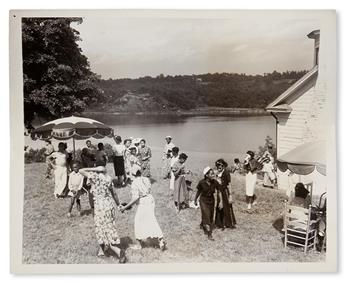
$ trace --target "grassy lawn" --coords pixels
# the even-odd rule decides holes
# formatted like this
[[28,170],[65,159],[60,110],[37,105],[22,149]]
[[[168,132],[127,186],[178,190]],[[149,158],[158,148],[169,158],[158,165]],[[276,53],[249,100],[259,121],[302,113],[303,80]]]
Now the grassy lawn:
[[[174,207],[168,181],[159,178],[159,171],[153,170],[153,194],[156,200],[156,215],[168,243],[168,249],[165,253],[153,248],[145,248],[141,250],[127,250],[127,256],[130,263],[224,262],[304,262],[325,261],[325,253],[319,254],[311,250],[306,256],[300,248],[289,247],[285,249],[281,239],[282,235],[273,227],[273,223],[278,219],[282,212],[285,194],[281,191],[257,187],[258,204],[249,213],[246,209],[245,199],[244,176],[232,176],[232,182],[234,193],[234,209],[238,227],[234,230],[214,231],[215,242],[208,241],[199,226],[200,220],[200,209],[186,209],[177,214]],[[87,196],[81,198],[83,213],[79,218],[74,207],[72,218],[67,218],[67,211],[70,199],[55,199],[53,195],[53,181],[49,179],[44,179],[45,163],[25,164],[25,177],[23,233],[23,263],[32,264],[41,263],[55,264],[94,263],[118,263],[113,257],[97,258],[98,245],[94,232],[93,218],[89,211]],[[124,249],[134,240],[134,222],[135,208],[123,214],[119,212],[117,220],[119,233]],[[130,198],[130,188],[117,189],[121,202],[128,202]],[[196,173],[192,178],[194,189],[201,176],[199,171],[199,177]],[[113,174],[113,167],[109,165],[109,171]]]

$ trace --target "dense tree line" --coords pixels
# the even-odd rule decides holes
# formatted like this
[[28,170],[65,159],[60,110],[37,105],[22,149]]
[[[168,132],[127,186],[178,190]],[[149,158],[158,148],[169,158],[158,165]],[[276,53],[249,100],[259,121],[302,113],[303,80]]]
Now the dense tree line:
[[99,87],[103,89],[105,97],[104,106],[110,110],[112,106],[116,104],[119,98],[129,92],[139,94],[148,93],[154,97],[160,98],[181,109],[192,109],[200,106],[262,108],[266,106],[273,100],[282,93],[298,79],[307,72],[305,71],[295,71],[279,72],[276,71],[262,75],[252,75],[229,73],[221,73],[194,75],[183,75],[169,76],[160,75],[156,77],[147,76],[136,79],[116,79],[100,80]]
[[87,57],[82,54],[82,50],[78,46],[77,41],[80,40],[78,31],[71,27],[71,23],[76,22],[81,24],[82,18],[23,18],[22,23],[22,44],[23,66],[24,96],[24,113],[25,125],[28,129],[32,127],[31,123],[37,117],[47,119],[51,119],[69,115],[84,111],[87,106],[98,101],[102,94],[101,89],[96,85],[97,77],[90,69]]

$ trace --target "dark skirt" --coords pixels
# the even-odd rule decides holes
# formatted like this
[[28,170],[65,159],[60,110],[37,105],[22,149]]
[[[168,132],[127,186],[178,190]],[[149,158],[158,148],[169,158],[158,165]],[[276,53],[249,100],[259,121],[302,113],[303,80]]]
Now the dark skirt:
[[114,165],[115,175],[118,176],[123,176],[125,173],[124,160],[123,156],[114,156]]
[[202,197],[201,195],[199,203],[200,205],[202,222],[201,220],[201,226],[207,226],[205,225],[211,226],[213,225],[214,209],[215,202],[213,196],[211,197],[213,198],[206,197]]
[[220,228],[234,228],[236,224],[236,221],[233,209],[232,203],[229,203],[228,199],[228,195],[229,195],[227,190],[223,190],[222,192],[221,190],[223,201],[223,207],[221,210],[219,207],[219,203],[217,203],[215,221],[215,225]]

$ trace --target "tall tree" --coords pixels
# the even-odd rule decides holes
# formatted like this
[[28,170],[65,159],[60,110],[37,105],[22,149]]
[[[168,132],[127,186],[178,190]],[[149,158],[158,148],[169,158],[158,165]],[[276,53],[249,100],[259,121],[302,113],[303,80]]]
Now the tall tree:
[[36,116],[48,119],[61,117],[83,111],[87,105],[98,102],[102,95],[102,91],[98,88],[96,75],[91,71],[87,57],[82,54],[82,50],[77,43],[80,39],[78,31],[71,27],[71,23],[82,23],[82,18],[23,18],[22,23],[22,44],[24,91],[24,119],[26,128],[30,128],[32,122]]

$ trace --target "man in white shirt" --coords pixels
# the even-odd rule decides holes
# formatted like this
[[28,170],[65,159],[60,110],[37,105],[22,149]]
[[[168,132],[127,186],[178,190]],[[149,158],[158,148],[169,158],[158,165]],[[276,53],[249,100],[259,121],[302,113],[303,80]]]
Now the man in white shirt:
[[166,143],[164,147],[162,161],[163,159],[163,177],[164,179],[169,178],[170,172],[170,168],[172,153],[172,148],[176,146],[171,142],[172,138],[169,134],[168,136],[165,137]]

